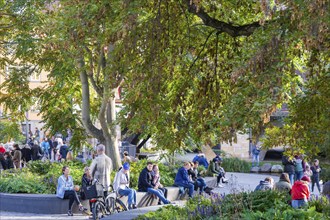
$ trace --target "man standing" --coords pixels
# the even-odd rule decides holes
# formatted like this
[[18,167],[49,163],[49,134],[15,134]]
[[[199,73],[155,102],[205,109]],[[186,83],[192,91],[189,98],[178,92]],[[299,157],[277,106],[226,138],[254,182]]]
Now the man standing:
[[106,198],[108,192],[108,188],[111,184],[110,179],[110,175],[113,169],[113,167],[112,160],[106,155],[105,154],[105,147],[102,143],[97,146],[97,156],[92,162],[90,169],[93,179],[96,179],[105,187],[104,192]]
[[14,165],[16,169],[20,169],[21,167],[21,162],[22,154],[18,144],[14,144],[14,154],[13,159]]
[[164,197],[164,194],[162,190],[158,189],[158,186],[155,186],[153,182],[153,178],[152,174],[153,164],[152,162],[147,162],[147,167],[146,167],[141,171],[138,182],[138,191],[143,192],[147,192],[155,195],[165,204],[170,204],[171,202]]
[[256,166],[259,167],[259,160],[260,148],[259,146],[255,146],[252,151],[252,167]]

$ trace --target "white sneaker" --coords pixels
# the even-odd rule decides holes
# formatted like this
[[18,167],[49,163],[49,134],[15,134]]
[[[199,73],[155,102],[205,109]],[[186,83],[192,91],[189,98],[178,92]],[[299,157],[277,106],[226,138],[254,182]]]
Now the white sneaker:
[[224,178],[222,180],[223,183],[227,183],[228,181],[228,179]]
[[220,182],[217,186],[217,187],[221,188],[224,187]]

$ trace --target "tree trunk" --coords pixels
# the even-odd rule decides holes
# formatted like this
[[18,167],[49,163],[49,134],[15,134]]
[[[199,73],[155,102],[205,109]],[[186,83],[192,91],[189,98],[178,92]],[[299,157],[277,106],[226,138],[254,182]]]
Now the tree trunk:
[[109,91],[107,87],[105,87],[102,102],[100,109],[99,115],[98,117],[102,128],[104,139],[105,137],[106,154],[112,159],[113,165],[115,170],[119,168],[121,165],[120,155],[119,152],[117,136],[115,128],[115,123],[114,123],[116,118],[115,105],[115,97],[114,95],[115,89]]

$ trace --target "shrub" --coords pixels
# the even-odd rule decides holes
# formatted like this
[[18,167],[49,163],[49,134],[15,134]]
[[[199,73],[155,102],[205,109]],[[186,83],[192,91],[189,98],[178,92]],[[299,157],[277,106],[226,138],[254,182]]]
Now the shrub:
[[81,185],[81,177],[82,179],[84,165],[80,162],[72,161],[60,163],[51,163],[47,161],[32,161],[28,163],[27,168],[23,168],[22,170],[10,170],[6,171],[1,174],[0,189],[1,192],[14,193],[24,193],[47,194],[51,194],[56,192],[57,179],[62,173],[62,166],[69,166],[70,170],[70,174],[73,178],[75,185]]
[[320,179],[324,181],[325,182],[330,181],[330,165],[328,164],[324,164],[326,163],[322,164],[321,165],[322,171],[320,173]]
[[235,172],[248,173],[250,172],[251,164],[250,162],[234,157],[230,157],[232,158],[223,158],[222,167],[226,170],[224,171],[231,172]]
[[51,191],[43,182],[43,178],[37,175],[32,173],[27,170],[23,169],[24,170],[15,170],[15,172],[11,172],[14,170],[7,171],[3,171],[0,183],[0,192],[15,193],[33,193],[46,194],[51,193]]

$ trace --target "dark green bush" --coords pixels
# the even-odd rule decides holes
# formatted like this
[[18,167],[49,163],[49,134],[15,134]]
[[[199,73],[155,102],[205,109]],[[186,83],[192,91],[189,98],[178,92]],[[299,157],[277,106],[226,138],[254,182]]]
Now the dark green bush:
[[330,181],[330,165],[328,164],[321,164],[322,171],[320,173],[320,179],[324,181],[325,182]]
[[75,185],[81,185],[81,177],[82,179],[84,165],[80,162],[72,161],[60,163],[51,163],[47,161],[44,162],[40,161],[32,161],[28,163],[27,168],[23,168],[22,170],[13,170],[5,171],[1,174],[0,189],[1,192],[14,193],[26,193],[47,194],[51,194],[56,192],[57,179],[62,173],[62,166],[69,166],[70,170],[70,174],[73,178]]
[[259,191],[255,192],[245,192],[237,194],[231,194],[226,196],[213,194],[210,198],[198,197],[191,199],[187,202],[186,207],[179,207],[167,206],[154,212],[148,213],[137,218],[139,220],[145,220],[150,219],[154,220],[167,219],[184,219],[197,220],[206,219],[210,220],[221,219],[229,220],[234,219],[262,220],[303,219],[313,219],[318,220],[329,219],[329,201],[324,198],[321,200],[311,201],[306,209],[293,209],[287,202],[290,196],[286,193],[282,193],[277,191]]
[[248,173],[250,172],[251,164],[250,162],[234,157],[230,157],[232,158],[223,158],[222,166],[225,170],[227,172],[235,172]]
[[4,171],[1,175],[0,188],[0,192],[13,193],[28,193],[47,194],[51,193],[51,189],[46,186],[43,181],[43,178],[37,174],[34,174],[25,169],[21,170],[16,170]]

